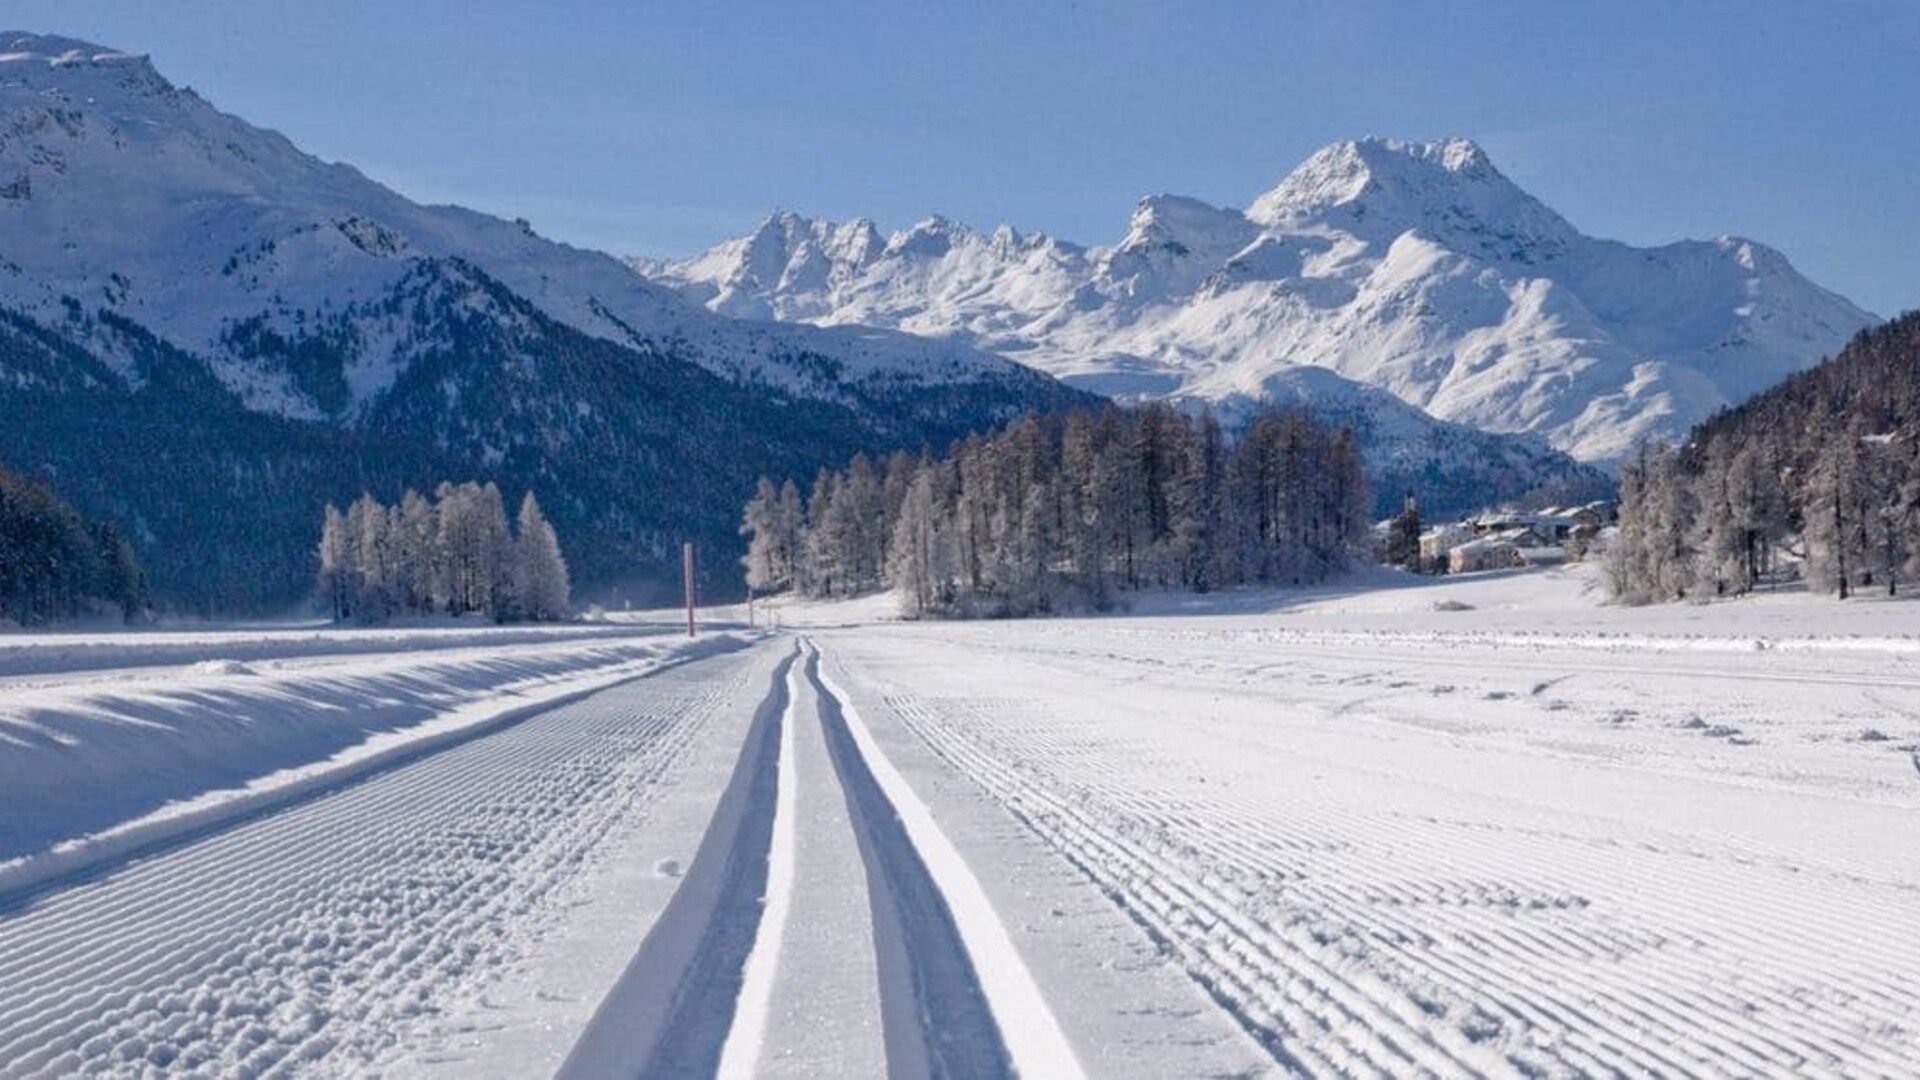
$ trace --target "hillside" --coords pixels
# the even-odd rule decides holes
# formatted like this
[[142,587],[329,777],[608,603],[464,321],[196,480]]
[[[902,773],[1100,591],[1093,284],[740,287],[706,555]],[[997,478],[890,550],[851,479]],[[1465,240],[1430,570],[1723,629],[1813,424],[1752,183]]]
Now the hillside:
[[1613,561],[1615,592],[1626,599],[1653,600],[1745,592],[1760,584],[1805,578],[1813,588],[1844,597],[1869,590],[1896,595],[1920,574],[1920,311],[1859,334],[1835,357],[1697,426],[1679,449],[1644,452],[1625,472],[1621,542]]
[[525,226],[454,207],[416,205],[345,165],[324,163],[165,80],[145,58],[71,39],[0,33],[0,416],[0,454],[28,473],[55,476],[83,509],[121,521],[147,558],[161,601],[208,611],[286,605],[306,589],[321,504],[446,479],[494,479],[511,494],[533,487],[555,520],[586,595],[629,596],[674,567],[681,538],[702,540],[711,581],[732,583],[737,507],[760,471],[804,472],[854,451],[935,445],[1024,411],[1082,400],[1042,375],[972,348],[882,330],[755,325],[710,313],[644,281],[611,257],[547,241]]

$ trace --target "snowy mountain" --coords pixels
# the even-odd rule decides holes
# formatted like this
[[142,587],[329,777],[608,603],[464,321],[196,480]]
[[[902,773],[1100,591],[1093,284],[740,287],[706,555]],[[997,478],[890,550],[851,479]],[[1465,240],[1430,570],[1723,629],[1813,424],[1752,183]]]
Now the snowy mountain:
[[[64,323],[77,300],[83,324],[95,306],[137,320],[168,343],[209,361],[217,375],[258,410],[307,419],[362,412],[399,378],[421,345],[392,301],[429,273],[453,282],[447,259],[476,268],[560,323],[612,343],[644,349],[671,340],[680,354],[722,375],[764,381],[818,396],[843,396],[846,384],[877,380],[925,385],[1023,376],[1010,364],[977,351],[883,332],[774,328],[718,319],[639,279],[611,257],[542,239],[525,226],[455,207],[416,205],[346,166],[312,159],[276,133],[255,128],[164,80],[146,59],[63,38],[0,33],[0,226],[6,238],[0,300],[47,323]],[[274,339],[337,359],[341,386],[323,387],[259,353]],[[833,361],[833,374],[795,357],[803,352]]]
[[[588,582],[636,575],[677,547],[678,522],[690,519],[717,547],[709,569],[728,580],[734,521],[756,470],[803,473],[855,450],[937,443],[1026,410],[1080,399],[1045,376],[959,342],[937,342],[889,330],[752,323],[716,315],[642,279],[615,258],[542,239],[525,226],[455,207],[416,205],[345,165],[324,163],[166,81],[145,58],[63,38],[0,32],[0,417],[0,458],[24,472],[52,475],[90,513],[122,516],[151,552],[202,541],[195,530],[215,528],[219,558],[264,532],[278,547],[265,566],[226,566],[232,591],[205,602],[285,600],[303,586],[319,504],[370,488],[390,498],[401,484],[475,478],[540,489]],[[152,560],[162,593],[200,571],[164,554]],[[243,524],[240,507],[286,521]]]
[[830,223],[777,214],[753,233],[682,262],[635,262],[639,270],[715,311],[817,324],[889,327],[989,347],[1099,393],[1233,403],[1284,393],[1301,368],[1320,368],[1383,390],[1433,416],[1495,433],[1534,433],[1584,461],[1614,461],[1645,435],[1676,436],[1716,409],[1742,399],[1833,352],[1874,317],[1798,275],[1780,253],[1752,241],[1729,237],[1643,249],[1588,237],[1502,175],[1478,146],[1464,139],[1422,144],[1372,139],[1327,146],[1242,211],[1166,194],[1143,199],[1118,244],[1088,248],[1002,226],[988,235],[936,217],[886,238],[870,222]]

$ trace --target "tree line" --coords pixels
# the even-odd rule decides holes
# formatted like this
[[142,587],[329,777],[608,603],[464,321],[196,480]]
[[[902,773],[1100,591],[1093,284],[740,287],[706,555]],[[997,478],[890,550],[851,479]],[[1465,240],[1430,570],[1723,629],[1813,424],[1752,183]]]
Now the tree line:
[[483,615],[498,621],[551,621],[568,615],[570,578],[556,534],[530,490],[522,500],[515,529],[510,528],[497,485],[440,483],[431,499],[409,488],[396,505],[387,506],[365,493],[345,511],[326,505],[318,552],[320,601],[334,620],[377,624],[401,614]]
[[1839,355],[1696,427],[1682,447],[1645,446],[1622,472],[1619,532],[1607,554],[1614,595],[1629,602],[1663,601],[1692,596],[1740,594],[1798,568],[1812,587],[1844,598],[1865,589],[1883,589],[1890,595],[1920,572],[1920,313],[1911,313],[1856,337]]
[[746,583],[756,592],[791,590],[813,597],[846,597],[885,588],[899,592],[905,614],[916,617],[1012,616],[1111,606],[1118,593],[1151,587],[1203,591],[1242,584],[1315,582],[1341,569],[1368,529],[1370,499],[1352,431],[1330,429],[1300,409],[1274,409],[1256,415],[1231,438],[1211,414],[1193,417],[1164,404],[1050,415],[1030,414],[994,434],[970,436],[942,457],[896,454],[880,465],[860,454],[842,471],[821,470],[804,500],[795,483],[761,479],[744,513]]
[[88,522],[74,508],[47,489],[0,466],[0,621],[29,626],[81,615],[101,606],[117,607],[124,618],[131,619],[147,607],[145,575],[129,544],[110,522]]

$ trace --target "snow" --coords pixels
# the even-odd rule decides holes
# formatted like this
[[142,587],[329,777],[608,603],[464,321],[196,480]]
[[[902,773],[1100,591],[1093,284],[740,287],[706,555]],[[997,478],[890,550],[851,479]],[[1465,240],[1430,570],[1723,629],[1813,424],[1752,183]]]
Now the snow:
[[[0,637],[0,746],[0,894],[11,892],[291,799],[654,669],[666,662],[719,648],[726,637],[691,648],[680,638],[628,629],[618,632],[400,632],[264,634],[247,644],[238,633]],[[210,649],[275,659],[248,663],[224,655],[173,667],[176,656]],[[376,645],[389,651],[368,655],[360,650]]]
[[765,898],[753,946],[746,959],[733,1023],[722,1046],[716,1076],[726,1080],[743,1080],[754,1076],[764,1053],[776,974],[781,971],[782,949],[794,901],[798,803],[795,741],[798,737],[795,701],[799,692],[794,664],[786,668],[788,703],[781,720],[777,787],[767,858]]
[[1401,586],[1165,603],[1159,615],[1037,623],[819,631],[819,638],[933,753],[1019,816],[1159,938],[1240,1023],[1296,1074],[1608,1071],[1886,1074],[1912,1058],[1918,996],[1901,985],[1920,858],[1898,839],[1914,828],[1920,796],[1908,750],[1920,740],[1920,719],[1905,702],[1920,681],[1910,602],[1844,606],[1803,596],[1651,610],[1594,608],[1579,567]]
[[817,672],[821,687],[835,699],[848,730],[946,901],[980,981],[980,986],[999,1024],[1013,1065],[1020,1075],[1056,1077],[1067,1080],[1085,1075],[1049,1006],[981,886],[979,878],[880,747],[846,694],[824,670]]
[[960,224],[935,218],[889,237],[876,257],[873,226],[861,221],[858,244],[835,240],[850,227],[782,213],[751,236],[679,263],[635,263],[652,278],[715,310],[822,325],[877,325],[980,345],[1101,393],[1230,403],[1261,396],[1281,375],[1304,366],[1328,370],[1364,386],[1383,389],[1435,417],[1497,432],[1533,432],[1582,460],[1615,461],[1646,435],[1674,438],[1705,416],[1835,352],[1873,317],[1798,275],[1782,254],[1748,240],[1726,237],[1641,249],[1588,237],[1503,176],[1480,147],[1463,138],[1424,143],[1369,139],[1334,144],[1316,153],[1242,212],[1171,194],[1142,199],[1119,243],[1090,249],[1041,235],[1023,237],[1004,226],[990,238]]
[[406,313],[382,309],[431,259],[458,288],[473,267],[489,275],[551,317],[590,335],[633,347],[667,346],[727,377],[755,376],[787,389],[830,397],[838,388],[817,386],[791,357],[811,352],[842,363],[849,381],[876,376],[937,383],[995,378],[1011,370],[1006,360],[953,343],[933,343],[886,330],[826,330],[721,319],[651,283],[609,255],[548,241],[515,223],[456,207],[416,205],[346,165],[325,162],[167,82],[146,58],[59,38],[5,33],[0,49],[14,58],[0,67],[0,188],[19,188],[20,196],[0,198],[9,273],[0,277],[0,301],[83,338],[112,339],[113,335],[69,321],[69,298],[90,318],[102,307],[131,319],[174,346],[209,360],[216,374],[253,409],[311,420],[330,416],[282,371],[261,369],[229,337],[235,327],[254,322],[294,342],[337,328],[326,344],[341,347],[350,391],[349,416],[362,412],[399,378],[415,328]]
[[[212,1075],[475,1075],[461,1060],[477,1039],[492,1076],[548,1075],[643,933],[634,914],[658,911],[657,861],[689,856],[684,842],[715,809],[704,779],[740,745],[728,706],[759,665],[754,653],[713,654],[701,665],[668,666],[608,692],[522,718],[520,722],[67,885],[22,904],[9,898],[0,935],[0,1070],[9,1076],[181,1073]],[[666,829],[676,821],[694,821],[693,831]]]
[[[499,655],[565,667],[557,706],[505,668],[481,680],[468,665],[485,647],[425,630],[343,635],[337,650],[300,644],[315,631],[213,632],[142,646],[148,635],[45,635],[6,653],[6,693],[125,695],[151,702],[276,686],[295,699],[326,685],[391,695],[384,673],[409,670],[451,695],[450,710],[516,708],[515,716],[158,843],[0,899],[0,1074],[137,1075],[143,1070],[445,1077],[633,1074],[664,1059],[769,1074],[868,1074],[941,1060],[991,1075],[1904,1075],[1920,1049],[1912,895],[1920,888],[1920,774],[1920,640],[1910,599],[1830,600],[1797,592],[1641,609],[1603,605],[1591,563],[1433,579],[1376,569],[1310,589],[1142,595],[1121,615],[991,623],[901,623],[889,600],[758,605],[784,632],[723,631],[709,652],[621,625],[501,645]],[[115,742],[76,724],[90,740],[64,751],[113,763]],[[248,698],[234,709],[299,742]]]

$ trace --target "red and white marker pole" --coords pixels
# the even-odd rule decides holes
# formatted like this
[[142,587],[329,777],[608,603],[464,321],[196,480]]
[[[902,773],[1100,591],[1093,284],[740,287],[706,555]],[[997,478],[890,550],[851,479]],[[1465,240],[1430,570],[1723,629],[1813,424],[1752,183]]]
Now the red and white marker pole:
[[686,541],[683,545],[683,569],[684,591],[687,614],[687,634],[691,638],[696,636],[696,588],[694,578],[694,544]]

